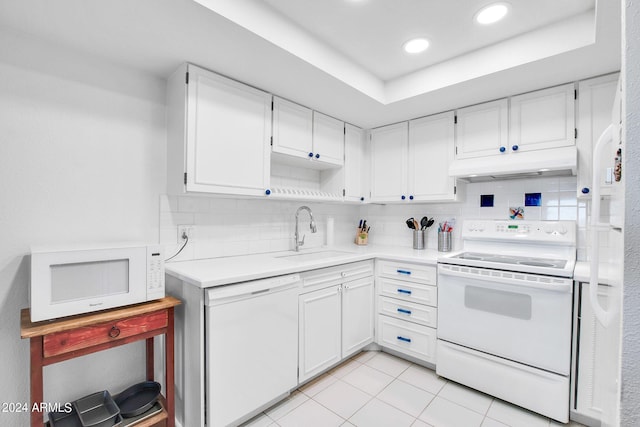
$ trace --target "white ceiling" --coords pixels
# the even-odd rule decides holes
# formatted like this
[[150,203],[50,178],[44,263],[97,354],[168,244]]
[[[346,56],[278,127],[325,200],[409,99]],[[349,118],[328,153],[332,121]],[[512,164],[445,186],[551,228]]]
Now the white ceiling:
[[[165,78],[183,62],[191,62],[360,126],[368,128],[618,70],[620,66],[620,0],[598,0],[594,12],[592,0],[511,0],[513,20],[502,23],[505,33],[492,29],[481,37],[470,18],[485,1],[467,0],[367,0],[354,4],[341,0],[115,0],[109,1],[87,0],[0,0],[0,61],[33,64],[38,59],[29,57],[28,44],[34,42],[53,51],[64,50],[89,58],[97,58],[141,70]],[[409,60],[397,52],[409,31],[418,32],[423,20],[430,25],[423,30],[433,43],[426,56]],[[440,36],[439,30],[449,32],[448,36]]]

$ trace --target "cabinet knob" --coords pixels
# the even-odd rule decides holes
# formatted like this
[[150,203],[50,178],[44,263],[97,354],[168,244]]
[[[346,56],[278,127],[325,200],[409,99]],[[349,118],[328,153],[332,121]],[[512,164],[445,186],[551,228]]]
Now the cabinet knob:
[[116,327],[118,326],[113,325],[108,334],[110,338],[117,338],[120,334],[120,329]]
[[266,189],[265,192],[266,195],[270,195],[271,194],[271,190],[270,189]]
[[312,158],[313,157],[313,153],[311,151],[308,155],[309,158]]
[[320,155],[319,154],[315,154],[315,158],[318,159],[320,158]]
[[364,201],[364,197],[360,197],[360,201]]
[[406,198],[405,194],[404,196],[403,194],[401,197],[402,200],[405,200]]
[[499,150],[502,154],[503,153],[506,151],[506,147],[502,146],[499,148]]
[[512,148],[513,151],[517,151],[519,149],[518,145],[513,145]]
[[410,200],[413,200],[414,198],[413,194],[412,196],[411,194],[409,197]]
[[582,188],[581,192],[584,194],[588,194],[590,191],[591,190],[587,187],[583,187],[585,188]]

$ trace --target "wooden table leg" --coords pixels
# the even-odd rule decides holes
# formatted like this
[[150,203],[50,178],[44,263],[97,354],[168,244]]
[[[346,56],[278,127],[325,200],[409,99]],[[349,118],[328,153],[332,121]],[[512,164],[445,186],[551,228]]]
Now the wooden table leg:
[[165,362],[166,370],[165,374],[167,410],[169,418],[168,421],[168,427],[175,427],[175,398],[174,389],[175,385],[174,372],[174,307],[170,307],[168,310],[168,321],[167,332],[165,338]]
[[[43,366],[42,362],[43,352],[43,337],[41,336],[30,338],[30,408],[33,408],[35,403],[39,405],[43,400]],[[43,415],[42,411],[39,410],[31,412],[30,418],[32,427],[39,427],[43,426]]]
[[146,377],[147,381],[154,381],[154,337],[146,339]]

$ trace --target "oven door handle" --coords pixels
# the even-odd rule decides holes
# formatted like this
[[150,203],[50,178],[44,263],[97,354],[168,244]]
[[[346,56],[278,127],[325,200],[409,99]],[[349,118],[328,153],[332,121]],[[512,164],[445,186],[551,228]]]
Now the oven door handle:
[[[572,287],[572,279],[542,276],[525,273],[518,273],[495,270],[482,269],[470,267],[463,267],[444,264],[438,264],[438,274],[475,280],[498,283],[561,293],[571,293]],[[467,271],[461,271],[462,268],[467,269]],[[488,272],[488,274],[483,274],[480,272]],[[441,285],[439,279],[437,284]]]

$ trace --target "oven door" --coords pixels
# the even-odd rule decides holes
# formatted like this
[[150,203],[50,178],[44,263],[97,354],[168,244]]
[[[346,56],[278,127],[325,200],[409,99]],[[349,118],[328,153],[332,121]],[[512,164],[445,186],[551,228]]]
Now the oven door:
[[572,283],[570,279],[444,264],[438,264],[438,338],[467,347],[563,375],[569,375],[570,364],[572,307]]

